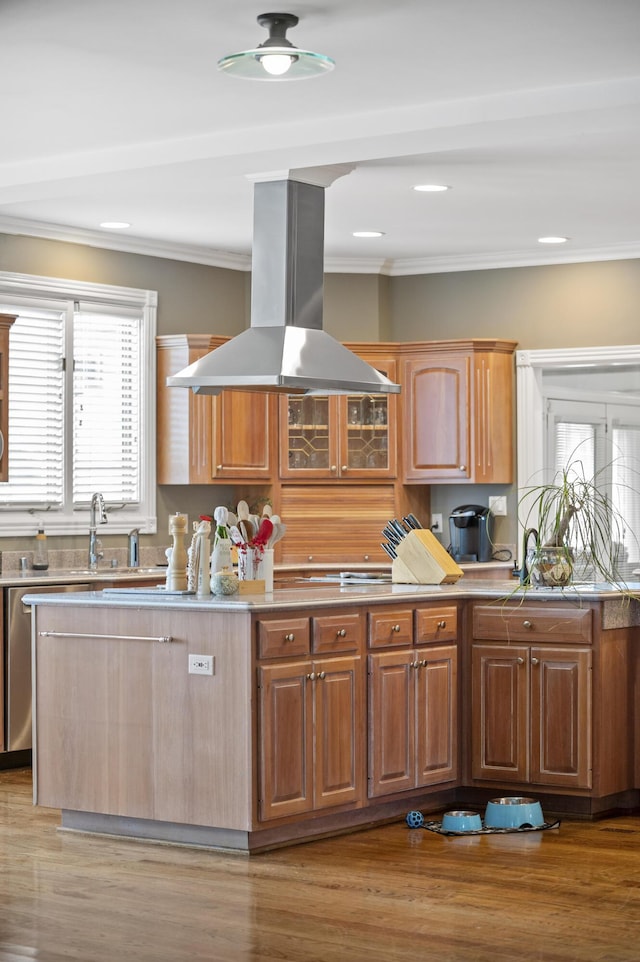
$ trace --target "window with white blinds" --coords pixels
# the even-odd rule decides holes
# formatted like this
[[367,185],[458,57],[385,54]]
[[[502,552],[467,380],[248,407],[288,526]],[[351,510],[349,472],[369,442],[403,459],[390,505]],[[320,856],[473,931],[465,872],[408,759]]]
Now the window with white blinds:
[[610,546],[618,555],[623,571],[625,562],[631,569],[640,563],[640,403],[634,400],[621,404],[582,401],[575,397],[555,398],[547,397],[548,431],[548,461],[558,473],[572,463],[580,462],[578,475],[587,479],[594,479],[608,496],[617,515],[624,519],[624,526],[610,534],[616,546]]
[[[9,481],[0,485],[0,534],[29,533],[40,523],[51,533],[64,534],[87,530],[89,507],[94,492],[103,493],[109,516],[109,534],[136,528],[148,533],[155,532],[155,293],[26,276],[0,275],[0,312],[18,315],[10,331],[9,360]],[[7,277],[12,296],[2,286]]]

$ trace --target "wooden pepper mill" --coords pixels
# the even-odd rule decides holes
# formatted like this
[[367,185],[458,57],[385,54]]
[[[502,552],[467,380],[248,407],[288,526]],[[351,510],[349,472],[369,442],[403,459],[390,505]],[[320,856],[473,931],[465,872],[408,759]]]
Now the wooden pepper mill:
[[173,540],[173,544],[169,560],[166,586],[167,590],[187,590],[188,583],[187,572],[187,554],[184,542],[188,520],[187,515],[177,513],[169,517],[169,533]]

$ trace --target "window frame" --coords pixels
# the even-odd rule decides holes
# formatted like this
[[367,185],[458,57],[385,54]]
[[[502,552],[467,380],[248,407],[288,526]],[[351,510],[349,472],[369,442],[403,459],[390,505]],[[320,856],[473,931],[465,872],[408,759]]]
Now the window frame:
[[[42,276],[0,271],[0,300],[10,306],[12,301],[26,300],[72,304],[79,302],[140,311],[142,320],[140,355],[141,391],[140,401],[141,419],[140,444],[140,504],[124,507],[107,503],[109,522],[104,534],[123,534],[137,527],[143,534],[154,534],[157,530],[156,497],[156,365],[157,291]],[[68,502],[63,511],[32,508],[0,507],[0,537],[32,534],[41,524],[48,533],[56,536],[86,534],[89,521],[89,503],[75,507]],[[65,435],[68,440],[72,426],[69,421],[73,416],[71,405],[65,405]],[[65,464],[69,465],[69,452],[65,450]],[[0,506],[3,497],[0,483]],[[9,366],[12,360],[9,346]]]

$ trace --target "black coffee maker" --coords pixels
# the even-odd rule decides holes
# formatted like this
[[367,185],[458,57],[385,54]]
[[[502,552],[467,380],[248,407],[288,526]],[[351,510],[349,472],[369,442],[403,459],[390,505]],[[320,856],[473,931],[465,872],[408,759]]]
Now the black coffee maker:
[[493,543],[493,516],[489,508],[474,504],[458,506],[453,509],[449,517],[450,533],[450,542],[449,552],[457,562],[487,562],[492,560],[494,548]]

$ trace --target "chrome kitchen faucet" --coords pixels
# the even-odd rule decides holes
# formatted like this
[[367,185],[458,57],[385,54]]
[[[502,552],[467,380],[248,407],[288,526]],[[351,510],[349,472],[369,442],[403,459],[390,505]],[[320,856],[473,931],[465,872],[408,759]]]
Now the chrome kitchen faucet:
[[108,522],[104,498],[101,493],[94,493],[91,500],[90,510],[89,551],[89,568],[93,570],[97,569],[98,561],[104,557],[102,549],[102,545],[96,534],[98,524],[103,524]]

